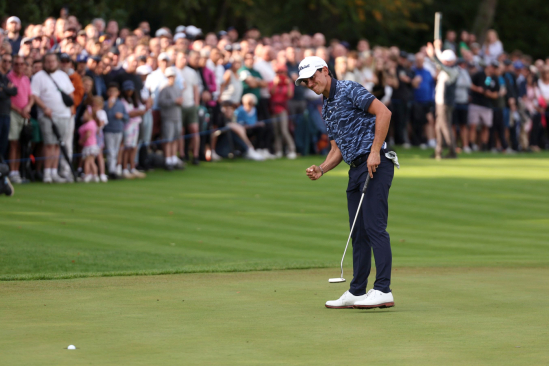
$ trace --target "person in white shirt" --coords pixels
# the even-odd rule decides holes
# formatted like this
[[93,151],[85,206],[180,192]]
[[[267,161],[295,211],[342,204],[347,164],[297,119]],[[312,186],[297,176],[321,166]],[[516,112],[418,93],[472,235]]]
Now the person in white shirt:
[[58,175],[57,170],[59,159],[59,152],[58,137],[53,133],[52,124],[55,124],[60,135],[64,137],[71,119],[71,109],[64,104],[60,90],[66,94],[73,98],[74,87],[68,75],[59,69],[59,60],[56,54],[51,53],[44,56],[44,70],[40,71],[33,76],[31,83],[31,88],[34,99],[39,108],[38,118],[44,142],[44,153],[45,159],[44,182],[49,183],[53,182],[60,183],[66,182],[66,180]]
[[[254,65],[254,69],[259,72],[262,78],[267,84],[274,80],[276,74],[272,66],[271,62],[273,58],[273,51],[271,46],[257,47],[257,56]],[[260,89],[260,99],[257,106],[258,114],[258,118],[260,121],[265,120],[270,118],[269,105],[270,107],[270,95],[268,86]]]
[[219,49],[214,47],[210,52],[209,57],[206,62],[206,67],[214,73],[217,87],[215,92],[213,92],[213,99],[216,100],[219,98],[220,92],[220,87],[223,81],[223,77],[225,72],[225,68],[220,62],[222,55]]
[[182,135],[178,142],[178,150],[181,157],[185,156],[185,139],[183,138],[186,130],[188,134],[193,134],[191,141],[193,146],[193,156],[196,160],[199,155],[200,142],[198,118],[198,109],[200,101],[199,90],[200,76],[196,71],[187,65],[187,56],[181,52],[176,55],[175,64],[176,69],[179,75],[179,79],[183,81],[183,91],[182,118],[183,122]]

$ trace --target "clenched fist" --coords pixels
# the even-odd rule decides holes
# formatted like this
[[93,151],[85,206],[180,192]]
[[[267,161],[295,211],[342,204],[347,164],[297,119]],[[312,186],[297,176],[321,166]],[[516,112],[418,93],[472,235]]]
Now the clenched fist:
[[315,180],[319,179],[322,175],[322,172],[319,166],[314,165],[306,169],[306,174],[311,180]]

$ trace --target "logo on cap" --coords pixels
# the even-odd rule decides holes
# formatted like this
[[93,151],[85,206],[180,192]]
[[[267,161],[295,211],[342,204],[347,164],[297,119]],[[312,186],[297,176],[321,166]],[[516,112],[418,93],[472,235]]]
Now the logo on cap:
[[310,67],[310,64],[306,64],[308,65],[304,65],[299,67],[299,71],[300,71],[306,68]]

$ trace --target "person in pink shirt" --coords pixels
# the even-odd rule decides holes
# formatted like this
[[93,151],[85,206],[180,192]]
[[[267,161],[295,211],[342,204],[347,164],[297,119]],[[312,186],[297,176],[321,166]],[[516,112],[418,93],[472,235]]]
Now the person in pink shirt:
[[26,65],[23,57],[17,55],[13,57],[13,69],[8,73],[7,77],[17,89],[17,94],[11,98],[11,106],[10,119],[11,121],[9,135],[9,147],[10,171],[9,178],[12,183],[23,183],[19,172],[20,160],[19,162],[21,149],[19,141],[22,129],[30,118],[30,111],[34,101],[31,90],[29,78],[26,75]]
[[269,90],[271,97],[271,115],[273,119],[273,123],[275,135],[274,147],[275,151],[275,155],[279,158],[283,156],[283,141],[287,146],[287,159],[296,159],[295,145],[294,141],[289,131],[288,102],[293,96],[294,90],[294,84],[287,74],[287,68],[285,64],[277,64],[275,68],[276,75],[273,80],[269,83]]
[[96,117],[90,105],[86,110],[81,120],[86,121],[79,127],[78,131],[80,136],[79,142],[83,148],[82,151],[82,156],[84,160],[84,171],[85,175],[84,182],[88,183],[92,181],[99,182],[98,171],[97,165],[95,164],[95,160],[100,151],[97,142],[97,137],[98,125],[96,121]]

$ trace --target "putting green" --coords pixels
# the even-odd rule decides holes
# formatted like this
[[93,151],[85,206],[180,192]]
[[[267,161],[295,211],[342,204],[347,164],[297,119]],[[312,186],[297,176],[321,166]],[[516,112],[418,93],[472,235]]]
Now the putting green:
[[[296,270],[259,272],[96,278],[50,281],[24,281],[0,282],[0,351],[3,365],[335,365],[348,364],[395,365],[542,365],[549,359],[547,347],[549,312],[549,268],[400,268],[396,267],[393,278],[396,307],[384,310],[334,310],[323,308],[324,301],[338,297],[349,284],[328,284],[327,279],[338,273],[336,269]],[[78,350],[66,350],[68,344],[74,344]]]

